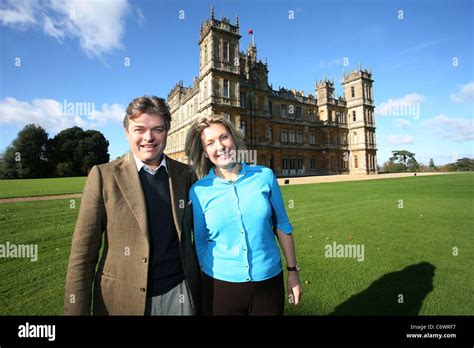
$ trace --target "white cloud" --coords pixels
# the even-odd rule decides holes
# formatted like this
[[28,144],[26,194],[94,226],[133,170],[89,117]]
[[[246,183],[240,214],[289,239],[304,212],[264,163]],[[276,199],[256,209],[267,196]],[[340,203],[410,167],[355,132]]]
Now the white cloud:
[[58,28],[53,22],[50,17],[46,16],[44,17],[43,28],[44,32],[49,35],[59,40],[63,39],[66,35],[65,32]]
[[461,86],[458,92],[450,95],[451,102],[458,103],[470,102],[474,101],[474,81],[471,81],[465,85]]
[[0,124],[11,125],[21,128],[28,124],[38,124],[51,133],[56,133],[64,129],[76,126],[86,129],[96,129],[110,123],[121,123],[125,114],[125,109],[119,104],[103,104],[100,110],[95,110],[95,103],[63,101],[61,102],[51,99],[35,99],[30,102],[18,100],[14,98],[8,97],[0,102]]
[[448,139],[452,140],[456,142],[462,142],[467,141],[474,140],[474,120],[468,119],[449,117],[445,115],[441,114],[429,120],[426,123],[433,131],[442,137]]
[[125,115],[125,109],[119,104],[113,104],[111,105],[107,104],[103,104],[101,110],[94,110],[88,118],[91,124],[95,127],[101,126],[110,122],[117,123],[122,123]]
[[376,116],[409,116],[417,119],[420,117],[421,103],[425,101],[425,97],[423,95],[416,93],[409,93],[400,98],[396,99],[390,99],[380,104],[376,107],[375,112]]
[[404,135],[389,135],[388,138],[389,143],[392,144],[412,144],[413,140],[412,136]]
[[407,120],[403,119],[396,119],[394,122],[395,126],[399,128],[406,129],[410,127],[411,127],[411,122]]
[[135,14],[137,18],[137,22],[140,26],[144,24],[145,20],[145,17],[143,13],[140,8],[136,8],[135,10]]
[[31,27],[40,26],[44,33],[61,41],[66,38],[77,39],[82,49],[90,56],[100,57],[105,53],[122,48],[121,40],[125,30],[125,16],[131,12],[131,7],[126,0],[50,0],[42,2],[41,8],[36,1],[24,1],[18,2],[10,0],[6,0],[0,11],[0,23],[15,28],[25,29]]
[[28,26],[33,25],[37,23],[35,16],[35,12],[37,12],[38,5],[37,1],[21,0],[6,0],[1,2],[0,7],[0,23],[3,25],[16,28],[22,30],[26,29]]

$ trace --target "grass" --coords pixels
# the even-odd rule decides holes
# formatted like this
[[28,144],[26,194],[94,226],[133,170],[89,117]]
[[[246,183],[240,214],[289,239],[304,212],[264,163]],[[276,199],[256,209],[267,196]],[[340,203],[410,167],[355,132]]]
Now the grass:
[[[474,315],[474,250],[474,174],[460,174],[307,185],[283,186],[282,191],[286,202],[292,200],[294,208],[286,208],[295,230],[294,234],[303,285],[303,303],[297,307],[287,305],[286,314],[294,315],[410,314],[431,315]],[[0,258],[0,315],[62,315],[64,283],[71,238],[80,203],[77,198],[75,210],[71,208],[71,200],[58,200],[0,204],[0,243],[38,244],[39,260],[33,263],[28,259]],[[365,260],[360,262],[353,258],[325,258],[325,245],[334,243],[342,244],[364,244]],[[453,256],[453,248],[458,248],[458,256]],[[404,303],[399,303],[402,294]]]
[[70,199],[62,200],[38,201],[22,203],[0,204],[0,244],[38,244],[38,260],[34,262],[25,258],[0,258],[0,315],[58,315],[62,314],[64,287],[68,258],[70,252],[71,238],[78,212],[80,200],[75,199],[75,209]]
[[[294,234],[303,285],[303,301],[300,307],[287,306],[286,313],[291,314],[323,315],[380,314],[409,315],[474,315],[474,234],[474,174],[455,175],[417,177],[309,185],[287,186],[282,189],[286,203],[293,199],[294,209],[286,209],[295,230]],[[364,244],[365,258],[362,263],[353,258],[325,258],[325,246],[334,242],[341,244]]]
[[0,198],[27,197],[32,196],[55,195],[62,194],[81,193],[83,189],[86,179],[86,177],[70,177],[66,178],[31,179],[0,180]]

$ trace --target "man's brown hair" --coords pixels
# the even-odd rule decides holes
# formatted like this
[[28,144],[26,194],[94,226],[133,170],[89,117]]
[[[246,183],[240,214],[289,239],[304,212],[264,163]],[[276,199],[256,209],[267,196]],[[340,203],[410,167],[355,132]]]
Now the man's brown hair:
[[141,96],[143,97],[138,97],[132,100],[128,106],[126,110],[126,114],[123,123],[125,129],[128,129],[129,121],[130,119],[134,119],[145,113],[152,115],[162,116],[164,120],[165,124],[166,130],[170,129],[171,120],[171,116],[169,108],[164,99],[156,96]]

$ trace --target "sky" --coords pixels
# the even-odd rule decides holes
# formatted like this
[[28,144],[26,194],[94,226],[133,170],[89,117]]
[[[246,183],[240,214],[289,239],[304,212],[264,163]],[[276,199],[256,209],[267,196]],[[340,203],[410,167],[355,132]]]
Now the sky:
[[215,18],[229,17],[233,24],[238,13],[241,34],[240,51],[245,50],[251,39],[247,33],[248,29],[253,29],[259,59],[268,59],[270,84],[276,89],[280,87],[301,90],[314,95],[315,81],[328,77],[335,80],[336,95],[342,95],[341,74],[357,67],[372,68],[376,118],[377,161],[380,166],[387,161],[394,149],[414,152],[417,160],[427,165],[431,157],[437,165],[454,162],[458,158],[474,156],[474,0],[433,1],[413,0],[338,0],[334,1],[204,0],[169,1],[157,0],[52,0],[46,1],[0,0],[0,153],[6,149],[25,125],[33,123],[41,125],[51,137],[63,129],[75,126],[101,131],[109,141],[109,151],[112,160],[129,150],[122,125],[125,109],[133,98],[144,95],[155,95],[166,98],[172,87],[181,79],[187,87],[199,72],[199,23],[209,18],[211,4],[215,9]]

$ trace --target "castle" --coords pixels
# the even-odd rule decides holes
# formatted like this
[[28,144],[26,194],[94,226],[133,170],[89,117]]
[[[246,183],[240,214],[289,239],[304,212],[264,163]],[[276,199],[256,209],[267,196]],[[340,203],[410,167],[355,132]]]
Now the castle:
[[253,39],[245,52],[241,52],[239,46],[240,39],[238,15],[233,25],[227,17],[216,20],[213,7],[210,18],[201,24],[199,41],[200,51],[199,76],[194,78],[192,86],[186,88],[180,80],[170,92],[168,98],[172,119],[166,152],[170,157],[185,162],[184,144],[187,131],[192,123],[201,115],[220,114],[230,120],[244,133],[247,150],[256,150],[257,163],[269,167],[280,177],[334,174],[377,174],[374,108],[372,89],[372,72],[360,67],[342,75],[343,97],[334,96],[334,80],[323,79],[316,83],[314,97],[301,91],[282,88],[274,90],[268,82],[268,63],[257,59],[257,47]]

